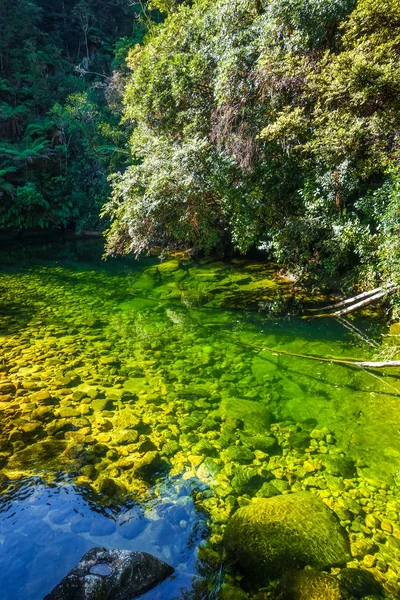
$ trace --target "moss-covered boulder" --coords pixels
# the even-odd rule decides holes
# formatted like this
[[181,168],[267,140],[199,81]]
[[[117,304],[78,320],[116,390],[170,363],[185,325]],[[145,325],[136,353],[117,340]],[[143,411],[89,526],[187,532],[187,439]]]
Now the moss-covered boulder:
[[228,555],[242,572],[260,581],[265,581],[272,577],[279,577],[283,570],[290,568],[301,568],[308,565],[320,569],[344,564],[349,558],[349,542],[336,517],[320,499],[307,491],[268,498],[255,499],[250,504],[239,509],[234,515],[228,524],[225,532],[224,543]]
[[287,573],[283,579],[282,584],[282,600],[342,600],[343,598],[340,588],[338,579],[325,573],[321,573],[312,569],[308,569],[300,571]]

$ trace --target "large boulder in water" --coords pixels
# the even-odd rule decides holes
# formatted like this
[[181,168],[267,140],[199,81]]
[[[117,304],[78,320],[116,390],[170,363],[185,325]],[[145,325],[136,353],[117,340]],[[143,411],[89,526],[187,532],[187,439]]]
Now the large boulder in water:
[[173,573],[174,569],[164,562],[147,553],[116,549],[108,550],[101,548],[94,548],[85,554],[77,566],[69,572],[63,580],[46,596],[44,600],[132,600],[154,587]]
[[308,492],[300,492],[275,497],[255,499],[248,505],[239,509],[234,515],[228,524],[225,532],[224,541],[227,553],[237,565],[238,569],[259,582],[281,575],[282,571],[289,568],[301,568],[308,565],[318,569],[322,569],[344,564],[349,558],[349,542],[345,532],[334,515],[319,498]]

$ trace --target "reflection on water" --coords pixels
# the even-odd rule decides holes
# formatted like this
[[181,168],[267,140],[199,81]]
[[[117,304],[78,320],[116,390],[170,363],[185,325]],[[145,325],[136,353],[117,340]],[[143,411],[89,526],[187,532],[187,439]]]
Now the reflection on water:
[[[377,321],[359,318],[346,327],[338,320],[303,320],[298,308],[322,299],[303,297],[293,291],[291,283],[276,276],[276,266],[236,259],[230,262],[171,260],[161,264],[152,258],[137,262],[130,258],[101,261],[101,246],[98,241],[27,247],[0,254],[0,480],[3,490],[0,518],[1,587],[4,600],[41,599],[93,545],[149,551],[177,568],[176,576],[148,594],[152,600],[180,598],[181,590],[191,590],[198,544],[206,534],[217,548],[230,515],[256,495],[310,489],[335,511],[357,545],[375,533],[363,524],[367,514],[374,512],[378,522],[389,522],[379,534],[370,563],[373,574],[399,591],[396,573],[400,480],[399,387],[396,373],[385,376],[336,364],[313,361],[275,351],[318,356],[371,358],[381,332]],[[355,567],[364,566],[362,554],[354,555]],[[381,552],[387,569],[381,571],[374,565],[382,563]]]
[[195,549],[205,531],[204,521],[196,512],[190,496],[190,482],[170,482],[157,492],[158,498],[141,505],[134,504],[113,510],[101,508],[100,504],[95,504],[71,484],[54,484],[50,486],[35,478],[18,482],[2,497],[0,521],[0,559],[1,563],[0,584],[2,600],[41,600],[78,562],[89,549],[97,546],[149,552],[177,568],[174,577],[142,597],[157,600],[176,597],[184,590],[190,589],[195,570]]

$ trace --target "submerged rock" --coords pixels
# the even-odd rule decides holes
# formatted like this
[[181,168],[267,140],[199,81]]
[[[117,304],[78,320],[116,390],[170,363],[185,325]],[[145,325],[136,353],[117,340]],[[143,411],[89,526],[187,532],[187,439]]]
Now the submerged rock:
[[77,566],[69,572],[65,578],[46,596],[44,600],[132,600],[154,587],[173,573],[174,569],[164,562],[147,553],[117,549],[109,550],[102,548],[94,548],[85,554]]
[[243,430],[252,434],[264,434],[269,431],[270,426],[273,420],[273,415],[264,405],[259,402],[243,399],[233,398],[223,399],[219,408],[215,411],[214,416],[227,423],[232,423],[232,428],[237,429],[237,421],[241,421]]
[[337,578],[325,573],[321,573],[312,569],[307,569],[296,572],[291,572],[285,575],[282,582],[282,600],[342,600],[343,598]]
[[168,463],[162,459],[159,453],[155,451],[150,451],[145,453],[143,457],[134,463],[133,469],[136,476],[143,480],[147,482],[152,483],[158,475],[165,473],[168,469]]
[[66,447],[66,442],[59,440],[45,440],[30,445],[20,450],[13,455],[8,462],[7,468],[11,470],[26,469],[31,469],[34,467],[44,468],[55,461],[58,462],[60,456],[64,451]]
[[381,588],[378,582],[374,578],[371,572],[353,568],[346,568],[341,571],[340,576],[342,587],[349,593],[357,598],[361,598],[368,595],[380,594]]
[[226,551],[241,571],[261,581],[280,575],[286,568],[300,568],[308,565],[321,569],[344,564],[349,559],[349,542],[337,519],[324,503],[311,493],[301,492],[273,497],[257,499],[237,511],[228,524],[225,533],[224,540]]

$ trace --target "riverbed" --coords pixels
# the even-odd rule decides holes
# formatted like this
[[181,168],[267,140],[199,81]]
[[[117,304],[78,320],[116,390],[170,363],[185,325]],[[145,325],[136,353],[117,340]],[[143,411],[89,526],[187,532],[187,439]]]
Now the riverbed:
[[[132,257],[103,260],[101,240],[25,246],[0,250],[0,554],[2,558],[0,585],[3,600],[39,600],[94,546],[143,550],[162,558],[176,569],[175,576],[143,598],[170,600],[189,597],[201,576],[197,559],[199,549],[220,544],[229,515],[266,489],[262,479],[278,493],[307,489],[321,496],[352,536],[352,566],[369,569],[381,583],[385,597],[396,598],[399,593],[400,499],[400,384],[397,371],[385,374],[291,355],[372,359],[381,343],[384,328],[378,319],[365,315],[347,321],[303,318],[325,298],[308,298],[295,289],[292,282],[280,277],[278,265],[246,259],[193,261],[177,256],[162,262],[152,257],[136,261]],[[257,488],[238,482],[238,472],[257,472],[261,479]],[[368,524],[368,515],[375,516],[374,526]]]

